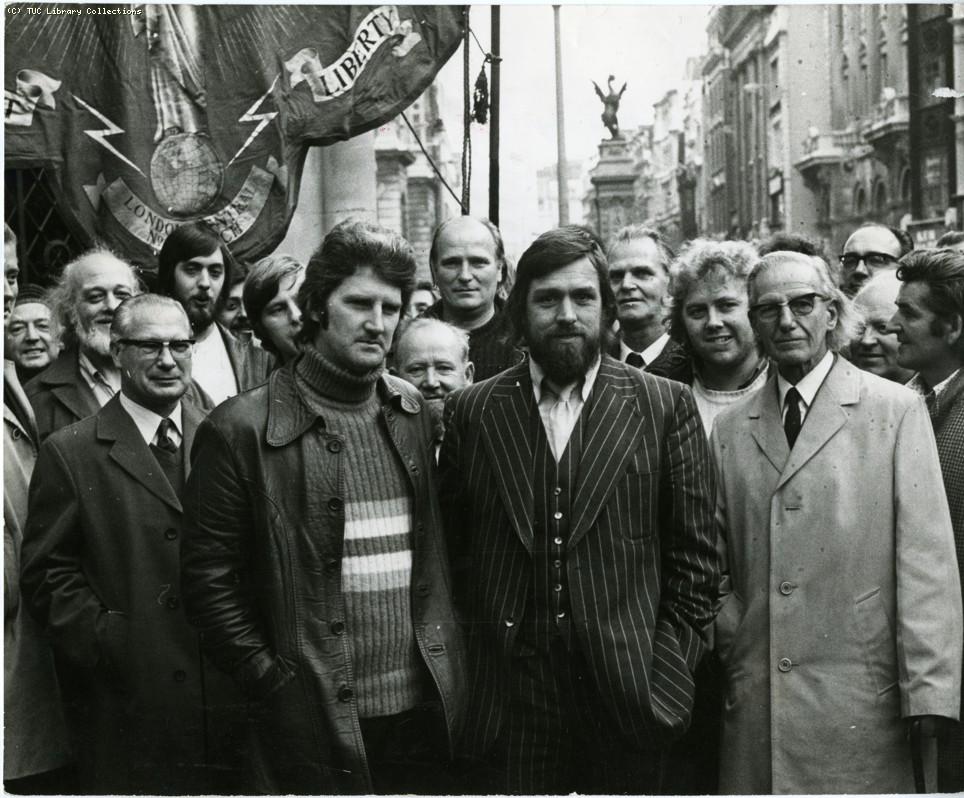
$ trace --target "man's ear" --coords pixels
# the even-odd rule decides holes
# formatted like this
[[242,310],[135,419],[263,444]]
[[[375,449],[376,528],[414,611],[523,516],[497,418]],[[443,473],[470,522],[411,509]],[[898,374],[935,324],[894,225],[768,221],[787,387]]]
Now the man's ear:
[[466,384],[472,384],[474,379],[474,372],[475,374],[474,364],[470,360],[466,365],[464,375],[465,373],[465,378]]
[[120,344],[116,341],[112,340],[110,344],[110,354],[115,367],[119,370],[121,369],[120,352]]
[[964,334],[964,319],[960,314],[956,314],[949,320],[945,321],[945,329],[943,337],[947,344],[951,346],[955,346]]

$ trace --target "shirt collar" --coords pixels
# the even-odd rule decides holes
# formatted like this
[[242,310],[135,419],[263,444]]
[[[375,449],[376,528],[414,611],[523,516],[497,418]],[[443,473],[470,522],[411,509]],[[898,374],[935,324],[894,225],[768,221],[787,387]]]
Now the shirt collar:
[[[918,372],[906,385],[923,395],[926,395],[929,391],[925,381]],[[946,378],[936,385],[931,388],[935,396],[939,396],[957,376],[961,370],[957,369]]]
[[[529,357],[529,368],[535,399],[537,404],[541,401],[543,381],[546,377],[545,372],[534,359]],[[587,400],[596,380],[601,363],[601,357],[597,357],[593,364],[585,374],[582,381],[580,393],[583,403]],[[560,398],[568,399],[571,392],[579,383],[560,389]]]
[[828,351],[817,365],[797,383],[793,385],[778,373],[778,385],[780,408],[784,408],[785,396],[791,387],[795,387],[808,409],[812,405],[816,394],[834,364],[834,352]]
[[[668,333],[664,333],[645,349],[638,353],[643,359],[645,365],[648,366],[660,355],[670,339]],[[635,351],[628,347],[622,339],[620,339],[620,360],[625,362],[628,355]]]
[[[150,445],[155,440],[159,424],[164,417],[146,408],[130,399],[123,393],[119,393],[120,403],[134,422],[146,444]],[[168,417],[174,424],[175,430],[183,440],[182,423],[182,407],[180,401]]]
[[105,385],[111,389],[116,393],[120,390],[120,377],[119,373],[99,371],[84,352],[78,351],[78,364],[81,372],[90,383],[97,383]]

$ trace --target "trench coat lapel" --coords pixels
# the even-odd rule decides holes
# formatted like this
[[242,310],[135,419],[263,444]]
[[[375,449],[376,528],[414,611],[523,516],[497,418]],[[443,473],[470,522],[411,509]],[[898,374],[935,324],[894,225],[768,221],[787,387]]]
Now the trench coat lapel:
[[184,478],[186,480],[190,473],[191,467],[191,450],[197,428],[205,416],[191,404],[182,400],[181,404],[182,408],[182,442],[184,462]]
[[99,412],[100,407],[95,396],[80,372],[77,348],[72,348],[63,351],[58,357],[38,378],[41,384],[49,387],[50,391],[67,410],[79,420]]
[[[179,513],[183,507],[160,466],[139,432],[134,422],[120,404],[119,395],[115,395],[104,407],[97,416],[97,435],[99,440],[112,444],[109,455],[123,470]],[[187,437],[185,428],[184,439],[186,443]]]
[[635,383],[617,372],[611,372],[604,359],[597,377],[584,429],[582,455],[578,470],[573,503],[574,519],[568,545],[573,547],[592,525],[606,503],[620,476],[626,470],[628,462],[639,446],[644,434],[643,415],[638,405],[645,389],[637,388]]
[[854,366],[838,355],[834,364],[817,393],[812,406],[807,413],[797,441],[787,460],[779,479],[777,489],[781,487],[811,459],[846,423],[849,417],[843,406],[857,403],[859,399],[859,379]]
[[[32,407],[19,381],[14,363],[5,359],[3,364],[4,372],[4,389],[11,401],[17,404],[20,411],[19,415],[4,403],[4,420],[17,428],[36,445],[39,436]],[[21,417],[26,421],[26,425],[22,422]]]
[[780,412],[776,369],[764,386],[749,402],[748,415],[751,433],[760,449],[778,473],[783,471],[789,455],[789,448]]
[[490,457],[502,501],[519,538],[531,556],[533,549],[533,526],[534,506],[532,437],[529,433],[530,421],[535,401],[527,362],[493,378],[499,381],[493,390],[481,421],[481,435]]

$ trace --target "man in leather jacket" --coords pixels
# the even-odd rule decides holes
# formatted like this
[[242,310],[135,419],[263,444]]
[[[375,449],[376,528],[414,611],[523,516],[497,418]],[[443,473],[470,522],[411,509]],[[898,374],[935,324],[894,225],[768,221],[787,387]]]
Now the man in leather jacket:
[[268,384],[218,406],[198,431],[185,503],[188,529],[182,552],[183,595],[189,619],[200,629],[207,655],[236,680],[250,701],[252,790],[271,793],[419,793],[451,791],[445,779],[461,711],[463,649],[451,602],[451,588],[434,485],[431,417],[416,389],[384,372],[384,360],[400,316],[414,285],[415,261],[410,246],[394,233],[362,223],[343,223],[330,232],[309,263],[298,303],[303,307],[305,351],[297,360],[272,374]]

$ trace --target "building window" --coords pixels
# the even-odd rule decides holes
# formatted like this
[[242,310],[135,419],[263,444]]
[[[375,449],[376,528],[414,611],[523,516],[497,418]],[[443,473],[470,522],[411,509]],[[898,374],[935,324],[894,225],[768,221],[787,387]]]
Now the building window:
[[887,192],[884,180],[879,180],[876,184],[874,190],[874,210],[877,217],[880,221],[887,216]]
[[862,186],[858,185],[854,191],[854,199],[853,204],[854,214],[861,217],[865,214],[867,208],[866,195],[866,191]]

